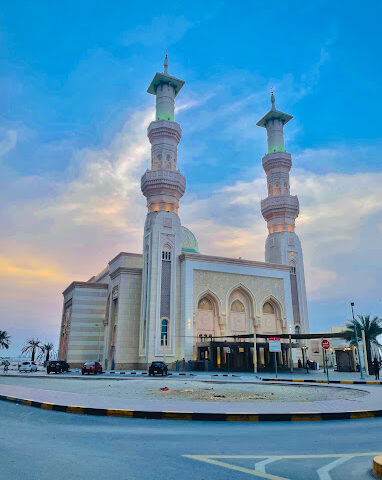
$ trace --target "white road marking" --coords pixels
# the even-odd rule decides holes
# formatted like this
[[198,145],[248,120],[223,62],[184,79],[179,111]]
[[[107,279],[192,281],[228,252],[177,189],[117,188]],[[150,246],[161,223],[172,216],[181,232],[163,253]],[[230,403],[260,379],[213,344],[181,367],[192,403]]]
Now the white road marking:
[[255,463],[255,470],[259,472],[266,473],[265,466],[268,464],[276,461],[280,459],[278,458],[269,458],[262,461]]
[[318,469],[317,472],[318,475],[320,480],[332,480],[332,479],[329,472],[336,467],[344,463],[350,459],[354,457],[351,456],[343,456]]

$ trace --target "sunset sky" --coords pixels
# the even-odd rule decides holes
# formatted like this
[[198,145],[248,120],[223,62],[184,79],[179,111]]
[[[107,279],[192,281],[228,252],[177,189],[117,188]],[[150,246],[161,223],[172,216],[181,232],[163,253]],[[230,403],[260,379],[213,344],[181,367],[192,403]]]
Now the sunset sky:
[[266,197],[266,183],[260,160],[266,149],[266,131],[255,124],[269,109],[269,89],[274,86],[277,108],[294,116],[285,129],[287,150],[292,153],[291,191],[299,197],[301,211],[296,230],[303,245],[311,331],[323,331],[345,322],[351,315],[349,301],[355,301],[355,312],[382,316],[382,236],[381,35],[382,2],[346,1],[194,1],[190,2],[74,1],[12,1],[0,7],[0,329],[12,335],[11,355],[18,355],[25,340],[32,336],[57,344],[62,306],[62,292],[72,280],[86,280],[103,268],[119,251],[140,252],[146,210],[139,179],[149,165],[150,147],[145,130],[153,118],[155,98],[145,92],[155,72],[161,71],[164,54],[168,47],[171,74],[187,81],[177,100],[176,119],[183,129],[178,165],[188,182],[179,212],[182,223],[196,233],[201,253],[263,260],[267,229],[260,213],[260,199]]

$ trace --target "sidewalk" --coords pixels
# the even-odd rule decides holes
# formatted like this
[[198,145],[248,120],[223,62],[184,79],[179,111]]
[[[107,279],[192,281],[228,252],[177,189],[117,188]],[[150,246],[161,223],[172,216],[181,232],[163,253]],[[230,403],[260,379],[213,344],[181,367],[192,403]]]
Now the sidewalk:
[[[308,375],[305,369],[294,369],[294,373],[288,372],[279,372],[277,376],[278,381],[296,381],[300,380],[304,382],[327,382],[327,374],[322,370],[309,370]],[[330,383],[335,383],[346,382],[358,384],[381,384],[381,381],[376,381],[374,375],[364,375],[364,379],[362,381],[359,372],[340,372],[329,369],[329,379]],[[256,375],[263,380],[276,380],[275,372],[261,372]]]

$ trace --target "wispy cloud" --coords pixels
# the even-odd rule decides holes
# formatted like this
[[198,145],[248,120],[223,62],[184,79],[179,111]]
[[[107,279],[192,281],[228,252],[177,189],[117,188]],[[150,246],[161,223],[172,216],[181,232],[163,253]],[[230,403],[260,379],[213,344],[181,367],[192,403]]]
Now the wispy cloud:
[[195,24],[183,16],[174,17],[166,15],[154,17],[151,22],[143,25],[139,25],[134,29],[130,30],[123,35],[122,42],[125,46],[130,46],[137,43],[149,48],[154,45],[162,44],[164,48],[179,41],[187,31],[191,29]]
[[1,131],[0,132],[0,160],[4,157],[16,146],[17,142],[17,131],[13,129],[9,129]]

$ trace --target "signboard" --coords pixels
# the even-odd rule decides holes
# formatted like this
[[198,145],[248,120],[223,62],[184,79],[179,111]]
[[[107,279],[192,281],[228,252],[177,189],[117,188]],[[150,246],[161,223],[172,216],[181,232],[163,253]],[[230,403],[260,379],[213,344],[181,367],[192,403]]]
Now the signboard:
[[229,353],[231,352],[230,347],[227,347],[227,354],[231,354]]
[[269,337],[269,352],[281,352],[281,346],[280,337]]
[[326,350],[329,349],[330,345],[330,342],[328,340],[324,339],[321,342],[322,348]]

